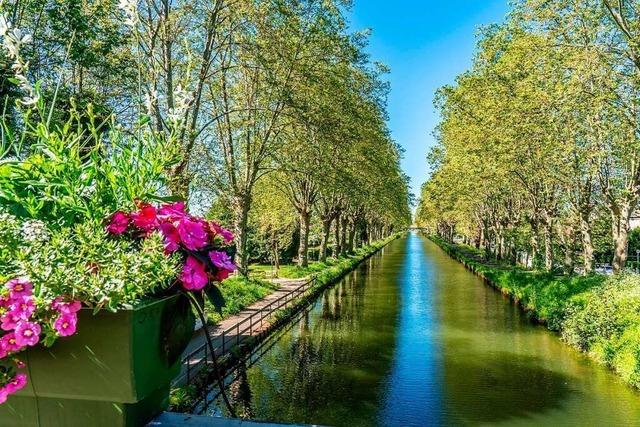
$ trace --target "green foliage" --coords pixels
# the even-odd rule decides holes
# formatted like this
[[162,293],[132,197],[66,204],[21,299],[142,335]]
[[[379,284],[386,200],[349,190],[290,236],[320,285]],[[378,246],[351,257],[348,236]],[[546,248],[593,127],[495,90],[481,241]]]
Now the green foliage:
[[511,267],[499,266],[490,266],[482,262],[478,252],[464,246],[448,244],[440,239],[432,237],[445,251],[488,280],[498,289],[515,300],[538,320],[546,324],[550,329],[560,332],[565,341],[616,371],[628,383],[640,389],[640,276],[633,274],[606,277],[596,275],[581,277],[554,276],[545,272],[531,272]]
[[135,200],[155,200],[164,187],[166,170],[176,161],[177,157],[170,144],[150,133],[141,133],[132,137],[114,129],[102,134],[99,124],[95,123],[91,108],[88,109],[89,127],[77,125],[81,119],[77,113],[63,127],[52,130],[48,129],[45,117],[41,122],[28,126],[21,132],[16,132],[7,122],[3,123],[4,134],[3,145],[14,146],[25,140],[31,141],[24,150],[13,150],[24,152],[17,158],[10,158],[0,162],[0,203],[17,217],[45,220],[51,227],[69,226],[86,220],[101,221],[117,209],[133,209]]
[[210,302],[207,302],[205,309],[211,322],[216,323],[227,317],[238,313],[243,309],[266,296],[277,289],[277,285],[267,281],[256,279],[248,279],[240,277],[232,277],[220,283],[219,287],[225,302],[220,313]]
[[75,226],[52,230],[43,229],[35,238],[28,241],[22,240],[21,245],[14,249],[9,260],[0,260],[0,265],[13,263],[15,267],[13,274],[28,277],[34,285],[35,296],[50,300],[62,294],[98,309],[103,308],[114,310],[118,308],[134,306],[147,297],[171,284],[179,271],[180,260],[176,257],[165,255],[161,236],[155,233],[148,238],[138,242],[125,239],[114,239],[105,233],[103,223],[85,222]]

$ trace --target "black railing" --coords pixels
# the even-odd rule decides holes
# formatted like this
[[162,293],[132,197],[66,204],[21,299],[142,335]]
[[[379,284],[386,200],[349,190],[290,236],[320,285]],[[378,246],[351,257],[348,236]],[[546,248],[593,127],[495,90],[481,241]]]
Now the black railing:
[[[294,305],[306,293],[315,287],[316,279],[313,277],[296,288],[285,293],[254,312],[249,316],[228,328],[218,333],[210,333],[206,326],[203,325],[202,333],[209,333],[211,337],[216,357],[223,358],[229,354],[235,348],[248,339],[258,335],[266,330],[265,326],[269,326],[271,318],[279,311]],[[182,362],[183,369],[174,382],[175,385],[181,385],[190,384],[194,378],[211,360],[211,351],[204,338],[203,343],[183,357]]]

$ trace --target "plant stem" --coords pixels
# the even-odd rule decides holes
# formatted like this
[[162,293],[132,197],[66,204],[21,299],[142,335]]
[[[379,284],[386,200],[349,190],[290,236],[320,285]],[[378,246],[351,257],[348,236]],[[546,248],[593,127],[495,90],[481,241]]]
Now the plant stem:
[[215,351],[209,332],[204,312],[198,301],[191,292],[184,292],[189,297],[196,308],[204,329],[205,329],[205,336],[212,358],[217,383],[226,406],[230,414],[233,418],[237,418],[236,414],[226,394],[223,378],[220,372]]

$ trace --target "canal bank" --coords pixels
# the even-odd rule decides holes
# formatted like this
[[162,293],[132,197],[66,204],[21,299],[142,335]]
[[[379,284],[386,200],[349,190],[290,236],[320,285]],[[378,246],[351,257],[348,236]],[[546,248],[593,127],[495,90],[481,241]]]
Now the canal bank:
[[[414,233],[391,243],[321,295],[315,303],[281,333],[229,386],[228,390],[238,413],[249,419],[342,426],[372,426],[477,425],[534,426],[545,425],[634,426],[640,418],[640,397],[607,370],[566,346],[543,327],[533,324],[521,310],[426,239]],[[212,405],[209,414],[226,415],[223,406]]]
[[[213,327],[205,328],[201,327],[196,333],[183,355],[181,372],[174,382],[171,394],[170,410],[178,412],[200,412],[206,410],[208,405],[207,397],[216,386],[212,383],[215,373],[213,368],[210,348],[212,347],[222,371],[233,370],[238,359],[252,352],[253,348],[277,329],[287,323],[292,316],[315,299],[320,292],[343,277],[394,240],[400,238],[403,233],[396,233],[384,239],[356,249],[353,253],[342,257],[327,267],[308,277],[295,281],[286,289],[279,290]],[[205,334],[209,334],[210,346]]]
[[515,302],[527,312],[531,318],[545,325],[551,330],[559,333],[565,343],[586,354],[597,362],[610,368],[628,384],[636,389],[640,388],[640,276],[633,274],[609,277],[599,275],[583,276],[554,275],[542,272],[529,271],[503,264],[489,264],[484,260],[480,251],[472,247],[448,243],[437,237],[429,236],[431,240],[450,256],[460,262],[468,269]]

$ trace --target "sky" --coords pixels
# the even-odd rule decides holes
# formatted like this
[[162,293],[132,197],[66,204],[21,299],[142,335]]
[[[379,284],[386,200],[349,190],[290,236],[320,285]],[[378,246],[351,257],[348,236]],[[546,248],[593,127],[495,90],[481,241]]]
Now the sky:
[[428,178],[427,153],[435,143],[432,133],[438,122],[439,117],[433,105],[435,91],[441,86],[453,83],[456,77],[470,67],[473,55],[478,27],[487,24],[502,22],[507,12],[507,0],[355,0],[349,15],[353,31],[372,29],[368,51],[372,59],[386,64],[392,70],[388,78],[391,85],[389,104],[390,127],[394,140],[405,148],[403,169],[411,178],[411,190],[418,197],[421,185]]

